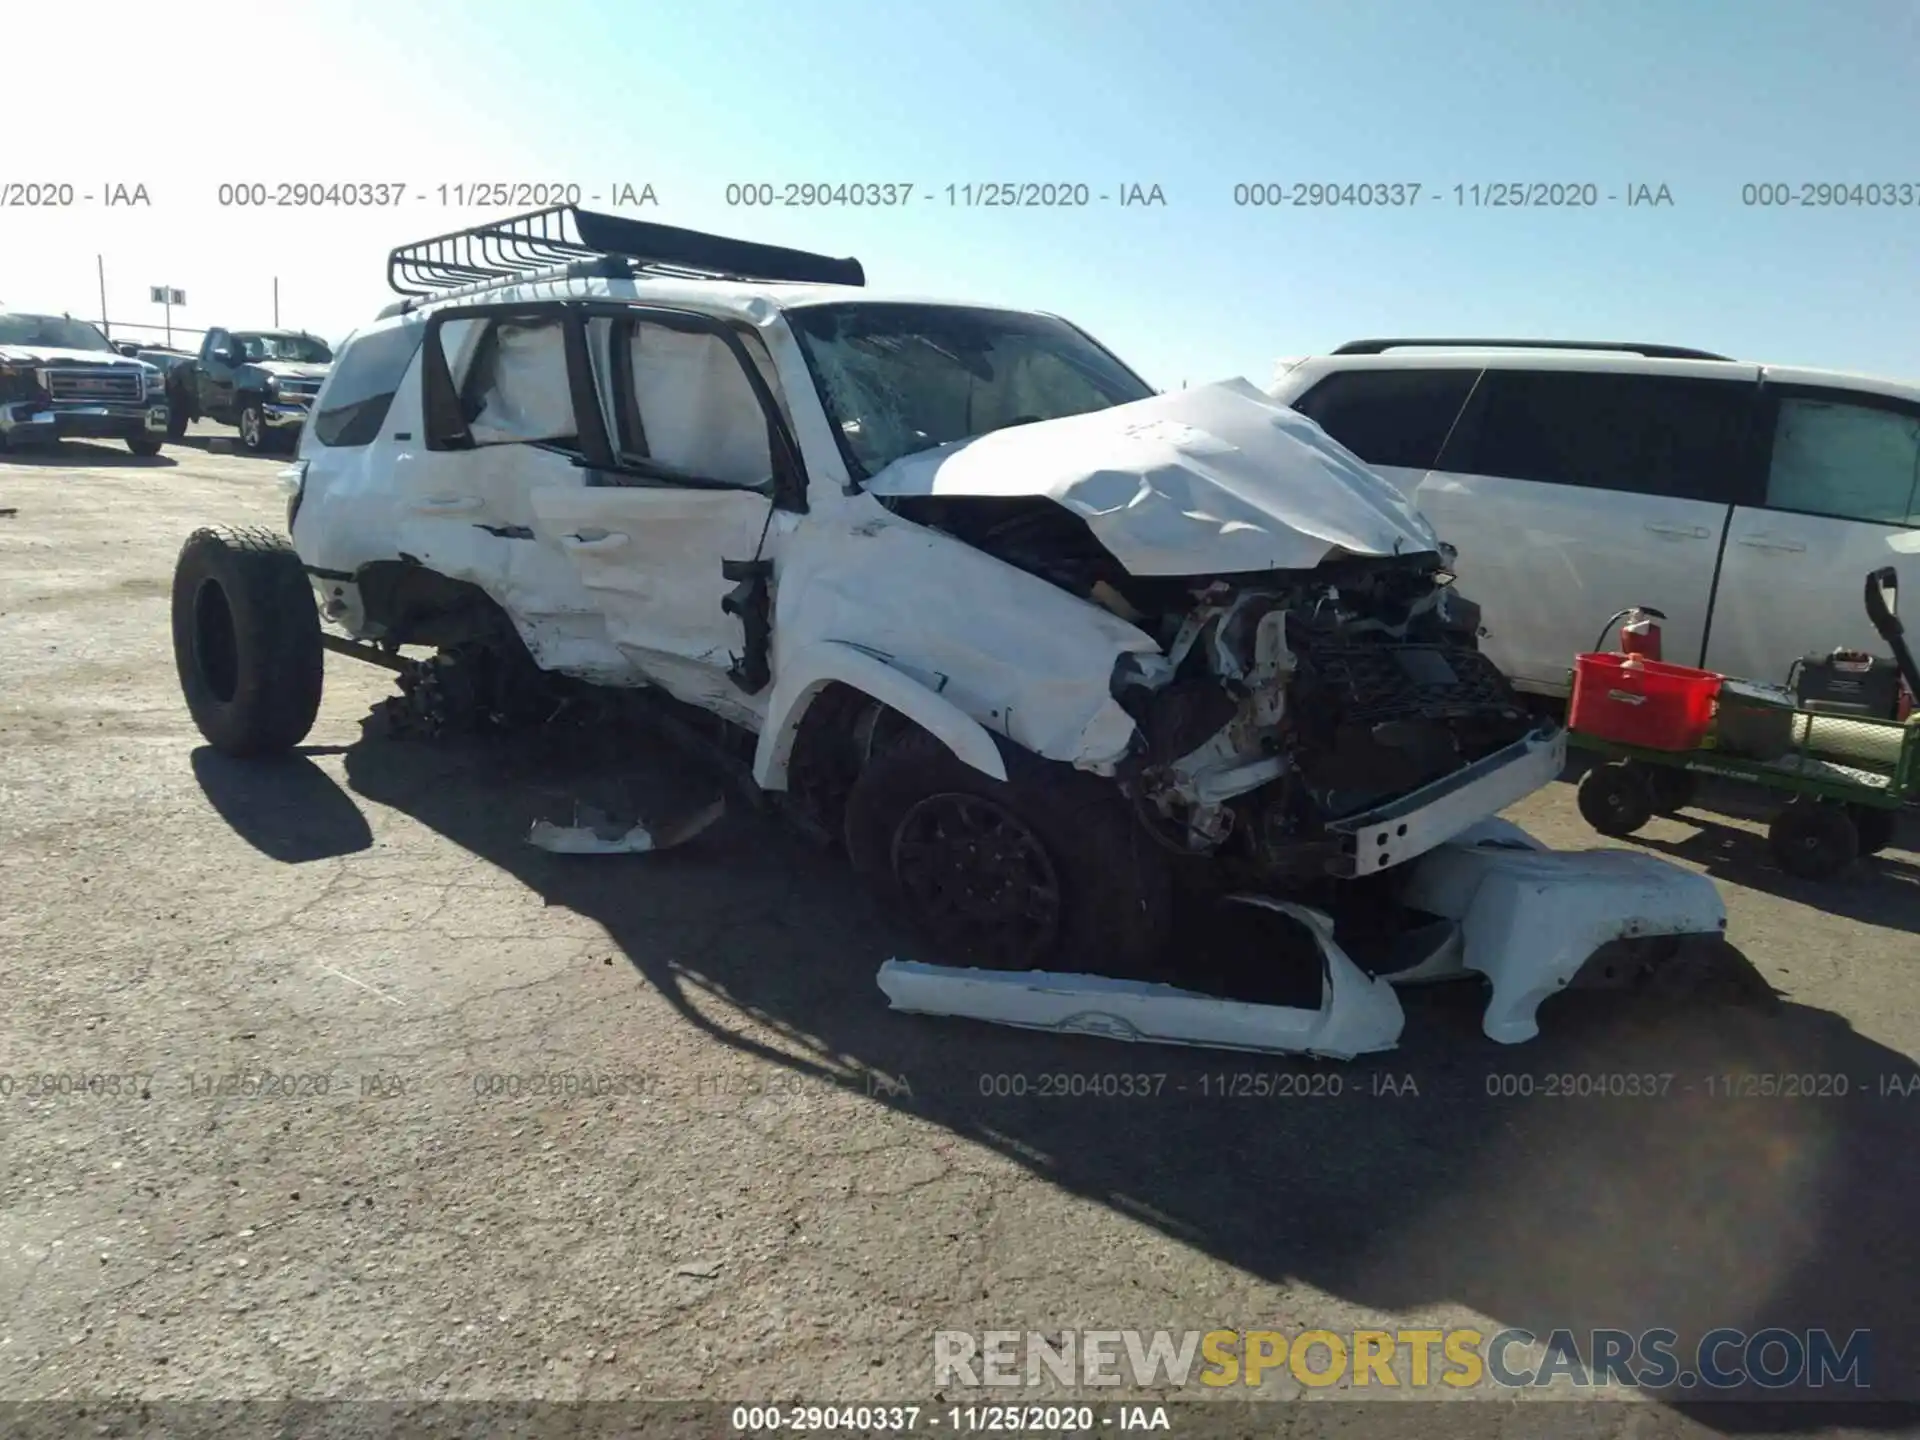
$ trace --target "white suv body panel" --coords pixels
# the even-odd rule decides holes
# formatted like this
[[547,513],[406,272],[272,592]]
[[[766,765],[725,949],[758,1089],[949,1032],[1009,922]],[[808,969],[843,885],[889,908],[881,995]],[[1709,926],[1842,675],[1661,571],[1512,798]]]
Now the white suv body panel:
[[[1137,739],[1136,721],[1114,696],[1116,677],[1169,685],[1191,654],[1205,684],[1223,682],[1232,717],[1156,769],[1213,782],[1273,763],[1294,662],[1284,605],[1344,626],[1339,589],[1326,576],[1299,576],[1331,558],[1433,556],[1444,548],[1416,506],[1287,408],[1239,381],[1016,428],[895,461],[857,487],[797,336],[782,317],[795,306],[826,301],[885,302],[867,290],[690,281],[570,280],[504,286],[424,305],[349,339],[302,439],[290,529],[330,621],[357,639],[381,639],[356,579],[371,565],[416,564],[426,573],[475,586],[502,609],[539,666],[601,684],[656,687],[757,733],[753,777],[766,789],[782,789],[807,707],[831,684],[843,683],[924,727],[968,766],[1004,781],[1005,745],[1109,774]],[[524,306],[566,300],[677,308],[752,327],[758,366],[806,469],[805,508],[767,489],[678,485],[673,467],[629,465],[589,485],[590,473],[555,446],[609,454],[600,436],[569,435],[589,388],[579,353],[569,356],[569,409],[549,393],[458,397],[471,435],[483,420],[492,433],[526,438],[494,448],[429,449],[422,376],[430,372],[418,346],[395,379],[376,434],[320,444],[331,393],[352,370],[356,344],[454,306]],[[1565,738],[1548,725],[1349,819],[1366,826],[1366,853],[1346,853],[1344,875],[1404,864],[1462,930],[1430,966],[1481,971],[1494,981],[1486,1031],[1499,1041],[1525,1039],[1537,1001],[1571,979],[1580,948],[1625,935],[1719,932],[1726,916],[1710,880],[1655,861],[1627,879],[1594,873],[1575,855],[1524,867],[1505,853],[1516,842],[1476,825],[1560,769]],[[1129,578],[1231,576],[1236,583],[1188,586],[1166,650],[1117,610],[1080,595],[885,505],[882,494],[931,500],[948,496],[1046,499],[1086,521]],[[1387,982],[1369,981],[1351,964],[1331,978],[1321,1011],[1248,1020],[1211,1003],[1134,997],[1127,1008],[1148,1034],[1184,1041],[1350,1053],[1391,1045],[1401,1012]],[[733,684],[732,657],[746,647],[720,559],[771,561],[769,682],[752,694]],[[1362,610],[1349,617],[1357,635],[1453,619],[1434,568],[1357,566],[1369,577],[1351,589],[1411,576],[1425,589],[1396,609]],[[1577,893],[1579,934],[1543,950],[1543,895]],[[1490,709],[1502,722],[1531,727],[1503,685]],[[593,367],[600,388],[639,362]],[[1371,779],[1329,779],[1330,791],[1370,790]],[[1250,600],[1253,635],[1228,638]],[[1273,569],[1287,598],[1260,594]]]
[[[303,436],[307,477],[293,538],[335,623],[357,638],[373,638],[352,578],[364,564],[407,555],[446,578],[475,584],[502,606],[540,667],[608,685],[650,684],[761,733],[760,779],[781,785],[792,729],[828,679],[874,682],[874,661],[912,679],[919,693],[897,691],[893,705],[935,732],[965,736],[982,726],[1044,757],[1105,771],[1127,750],[1136,726],[1110,692],[1114,664],[1123,653],[1158,654],[1155,640],[1115,615],[948,536],[894,516],[865,491],[850,491],[848,472],[798,344],[780,316],[787,302],[875,299],[865,290],[696,283],[573,281],[502,287],[483,297],[490,304],[589,298],[673,306],[752,323],[765,346],[776,393],[809,469],[808,514],[776,510],[760,492],[591,487],[569,458],[525,444],[441,454],[424,448],[419,353],[409,362],[377,439],[363,447],[329,447]],[[763,526],[776,575],[770,687],[744,695],[725,673],[744,640],[740,623],[719,608],[726,589],[714,557],[753,555]],[[1347,457],[1246,385],[1249,400],[1270,416],[1312,434],[1319,458],[1377,493],[1368,511],[1383,544],[1417,550],[1425,523]],[[1146,470],[1176,473],[1177,446],[1142,461]],[[1177,558],[1206,564],[1204,525]],[[369,329],[423,324],[433,305]],[[979,745],[955,745],[986,769]],[[1016,446],[1032,433],[1004,432]],[[1368,541],[1345,536],[1360,554]]]
[[[1374,464],[1457,550],[1461,590],[1484,607],[1483,648],[1520,688],[1551,695],[1566,695],[1573,655],[1591,648],[1607,617],[1631,605],[1663,610],[1665,657],[1749,678],[1783,682],[1794,660],[1842,645],[1877,653],[1885,647],[1865,616],[1861,592],[1867,572],[1892,564],[1908,593],[1920,593],[1920,528],[1808,514],[1752,503],[1751,488],[1710,499],[1621,491],[1499,476]],[[1757,395],[1792,386],[1920,408],[1920,386],[1849,373],[1742,362],[1652,359],[1633,354],[1462,350],[1317,357],[1279,363],[1267,393],[1285,405],[1299,401],[1330,375],[1352,371],[1515,370],[1710,379],[1753,385]]]

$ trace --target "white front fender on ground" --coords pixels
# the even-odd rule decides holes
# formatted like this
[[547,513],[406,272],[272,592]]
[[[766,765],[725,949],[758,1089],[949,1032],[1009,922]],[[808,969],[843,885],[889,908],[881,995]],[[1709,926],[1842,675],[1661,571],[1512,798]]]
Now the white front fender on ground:
[[1488,978],[1493,990],[1483,1018],[1484,1034],[1503,1045],[1527,1041],[1539,1033],[1535,1014],[1542,1001],[1565,988],[1597,949],[1614,941],[1648,937],[1722,934],[1728,921],[1724,903],[1711,879],[1655,857],[1628,850],[1550,851],[1509,822],[1491,819],[1415,862],[1402,898],[1405,905],[1456,921],[1460,942],[1430,962],[1393,977],[1402,984],[1477,972]]
[[1550,852],[1512,823],[1495,818],[1476,824],[1411,866],[1406,905],[1454,922],[1436,949],[1422,963],[1384,978],[1367,976],[1340,947],[1325,913],[1269,897],[1241,895],[1231,898],[1291,916],[1310,929],[1323,959],[1322,1003],[1318,1010],[1244,1002],[1153,984],[1093,975],[963,969],[889,960],[880,968],[878,982],[897,1011],[968,1018],[1031,1029],[1244,1051],[1303,1053],[1342,1059],[1395,1048],[1404,1023],[1397,986],[1483,974],[1493,989],[1482,1023],[1485,1035],[1501,1044],[1519,1043],[1538,1035],[1536,1012],[1542,1000],[1566,987],[1597,949],[1618,939],[1723,934],[1726,910],[1712,880],[1652,856],[1619,850]]
[[975,1019],[1024,1028],[1104,1036],[1113,1039],[1262,1052],[1305,1053],[1343,1059],[1395,1047],[1405,1016],[1390,984],[1364,974],[1334,941],[1332,921],[1322,912],[1268,897],[1236,896],[1232,898],[1298,919],[1312,933],[1323,960],[1322,1003],[1318,1010],[1230,1000],[1162,985],[1090,975],[961,969],[890,960],[880,968],[879,983],[895,1010]]

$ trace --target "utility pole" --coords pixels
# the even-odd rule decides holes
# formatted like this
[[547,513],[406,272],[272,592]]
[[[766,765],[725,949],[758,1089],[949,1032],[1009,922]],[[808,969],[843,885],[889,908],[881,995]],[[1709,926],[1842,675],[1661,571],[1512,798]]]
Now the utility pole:
[[280,323],[279,312],[279,300],[278,279],[276,275],[273,279],[273,327],[278,328]]
[[103,255],[97,253],[96,257],[101,309],[101,321],[103,333],[111,340],[110,324],[107,312],[106,292],[104,278],[104,262]]

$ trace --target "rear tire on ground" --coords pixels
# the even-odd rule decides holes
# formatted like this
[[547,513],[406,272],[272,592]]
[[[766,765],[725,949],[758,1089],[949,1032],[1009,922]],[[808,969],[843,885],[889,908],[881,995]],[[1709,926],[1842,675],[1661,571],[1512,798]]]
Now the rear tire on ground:
[[303,565],[287,540],[264,529],[207,529],[198,530],[186,540],[176,564],[172,594],[172,626],[176,665],[184,697],[198,730],[217,751],[239,758],[284,753],[300,743],[310,731],[320,703],[324,669],[318,612]]
[[1871,856],[1885,850],[1893,841],[1898,823],[1898,814],[1895,810],[1863,805],[1855,805],[1848,808],[1858,837],[1858,851],[1861,856]]
[[161,453],[163,443],[160,439],[145,437],[128,437],[126,443],[130,451],[136,456],[149,457],[156,456]]
[[1625,838],[1641,828],[1654,814],[1654,798],[1642,772],[1625,763],[1616,762],[1593,767],[1582,779],[1576,792],[1579,812],[1597,832],[1614,838]]
[[1141,829],[1125,801],[1107,782],[1019,751],[1006,751],[1009,781],[997,781],[958,759],[940,739],[916,729],[871,758],[851,787],[845,809],[845,842],[854,869],[926,939],[937,961],[996,969],[1086,971],[1114,975],[1145,975],[1166,946],[1171,926],[1172,880],[1164,855]]
[[1785,872],[1808,881],[1831,879],[1853,862],[1860,852],[1860,837],[1846,807],[1840,803],[1802,799],[1785,806],[1770,826],[1769,841],[1776,861]]

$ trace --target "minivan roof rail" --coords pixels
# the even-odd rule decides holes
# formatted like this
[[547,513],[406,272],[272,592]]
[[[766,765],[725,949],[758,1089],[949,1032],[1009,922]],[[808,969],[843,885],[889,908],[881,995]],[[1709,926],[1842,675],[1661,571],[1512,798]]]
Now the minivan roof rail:
[[621,279],[644,273],[687,278],[864,286],[864,271],[858,259],[832,257],[560,205],[499,219],[396,247],[389,255],[388,284],[397,293],[416,301],[454,290],[480,289],[513,281],[590,274]]
[[1384,338],[1358,340],[1344,344],[1330,353],[1337,355],[1377,355],[1393,349],[1422,348],[1529,349],[1625,353],[1649,358],[1715,361],[1733,363],[1731,357],[1692,348],[1667,345],[1621,342],[1511,339],[1432,338]]

